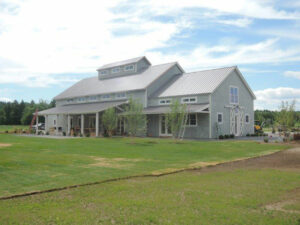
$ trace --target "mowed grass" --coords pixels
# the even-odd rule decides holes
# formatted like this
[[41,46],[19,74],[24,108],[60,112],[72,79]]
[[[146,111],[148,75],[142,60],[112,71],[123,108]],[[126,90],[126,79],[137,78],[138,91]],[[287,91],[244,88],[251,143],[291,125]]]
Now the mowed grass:
[[206,173],[196,172],[185,172],[154,178],[139,178],[89,186],[9,200],[0,201],[0,224],[134,224],[250,224],[261,225],[288,224],[299,224],[300,214],[266,209],[267,204],[285,200],[293,190],[300,186],[300,175],[298,171],[284,171],[269,169],[237,169],[232,171],[210,172]]
[[180,168],[187,168],[198,162],[221,162],[260,155],[276,151],[288,147],[283,145],[261,144],[255,142],[239,141],[210,142],[192,141],[185,141],[179,144],[169,139],[127,138],[84,138],[62,139],[52,139],[33,137],[26,137],[3,134],[0,137],[0,143],[12,144],[9,146],[0,146],[0,196],[7,196],[21,193],[60,187],[77,184],[81,184],[114,178],[153,173],[158,171],[162,172]]
[[29,129],[29,125],[0,125],[0,133],[3,133],[7,131],[10,132],[12,132],[18,129],[23,130],[23,129],[25,130]]

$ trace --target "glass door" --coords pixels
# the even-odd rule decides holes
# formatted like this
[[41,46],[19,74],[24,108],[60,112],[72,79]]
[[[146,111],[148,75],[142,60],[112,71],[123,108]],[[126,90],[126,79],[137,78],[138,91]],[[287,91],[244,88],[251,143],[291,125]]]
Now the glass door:
[[169,126],[167,121],[165,115],[160,115],[160,122],[159,131],[160,136],[170,136],[172,135],[170,126]]

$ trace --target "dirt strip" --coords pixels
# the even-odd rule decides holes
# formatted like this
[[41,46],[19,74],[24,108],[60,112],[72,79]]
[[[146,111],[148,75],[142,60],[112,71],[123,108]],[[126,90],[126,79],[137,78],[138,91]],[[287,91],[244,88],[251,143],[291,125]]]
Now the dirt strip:
[[300,147],[296,147],[298,148],[294,148],[266,155],[243,159],[236,160],[230,162],[218,163],[214,165],[208,165],[200,167],[196,167],[179,169],[174,169],[170,171],[165,172],[140,175],[130,176],[110,179],[88,183],[68,186],[58,188],[54,188],[46,190],[36,191],[13,195],[0,197],[0,200],[5,200],[34,195],[64,190],[87,186],[108,183],[118,181],[138,178],[149,177],[159,177],[182,172],[186,171],[203,172],[209,172],[229,170],[237,169],[242,168],[264,168],[285,169],[300,170]]

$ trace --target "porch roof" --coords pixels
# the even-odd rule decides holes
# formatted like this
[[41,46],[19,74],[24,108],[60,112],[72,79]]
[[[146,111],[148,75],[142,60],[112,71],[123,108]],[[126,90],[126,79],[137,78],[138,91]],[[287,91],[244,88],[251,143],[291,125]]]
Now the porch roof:
[[[171,107],[169,106],[156,106],[154,107],[149,107],[144,109],[143,112],[146,114],[165,114],[171,112]],[[209,104],[190,104],[192,105],[187,105],[187,112],[190,113],[208,113],[209,111]]]
[[125,100],[123,101],[104,102],[98,103],[94,103],[76,104],[61,106],[59,106],[45,110],[38,112],[38,115],[46,115],[65,114],[80,114],[95,113],[103,111],[109,108],[119,106],[128,102]]

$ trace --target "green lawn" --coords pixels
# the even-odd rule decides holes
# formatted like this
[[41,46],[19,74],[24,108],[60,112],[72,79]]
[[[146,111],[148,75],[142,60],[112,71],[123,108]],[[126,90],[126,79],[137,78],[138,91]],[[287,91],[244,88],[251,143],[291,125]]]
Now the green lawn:
[[15,131],[17,129],[22,129],[20,130],[24,129],[27,130],[25,129],[29,129],[29,125],[0,125],[0,133],[2,133],[7,132],[5,131],[11,132]]
[[222,162],[247,157],[251,157],[276,151],[287,147],[282,145],[260,144],[255,142],[237,141],[212,142],[186,141],[178,144],[169,139],[161,139],[97,138],[52,139],[15,136],[13,135],[2,134],[0,137],[0,143],[13,144],[10,146],[0,148],[0,196],[8,196],[14,194],[84,183],[98,181],[113,178],[152,173],[159,171],[168,171],[175,168],[184,168],[192,166],[193,164],[200,165],[199,162]]
[[292,224],[299,225],[300,214],[272,210],[268,210],[263,206],[285,199],[288,194],[300,185],[300,172],[274,170],[270,169],[252,170],[237,169],[232,171],[212,172],[207,173],[195,172],[186,172],[154,178],[142,178],[126,180],[98,185],[87,186],[74,189],[61,191],[4,201],[0,201],[0,224],[105,224],[227,224],[255,225]]

